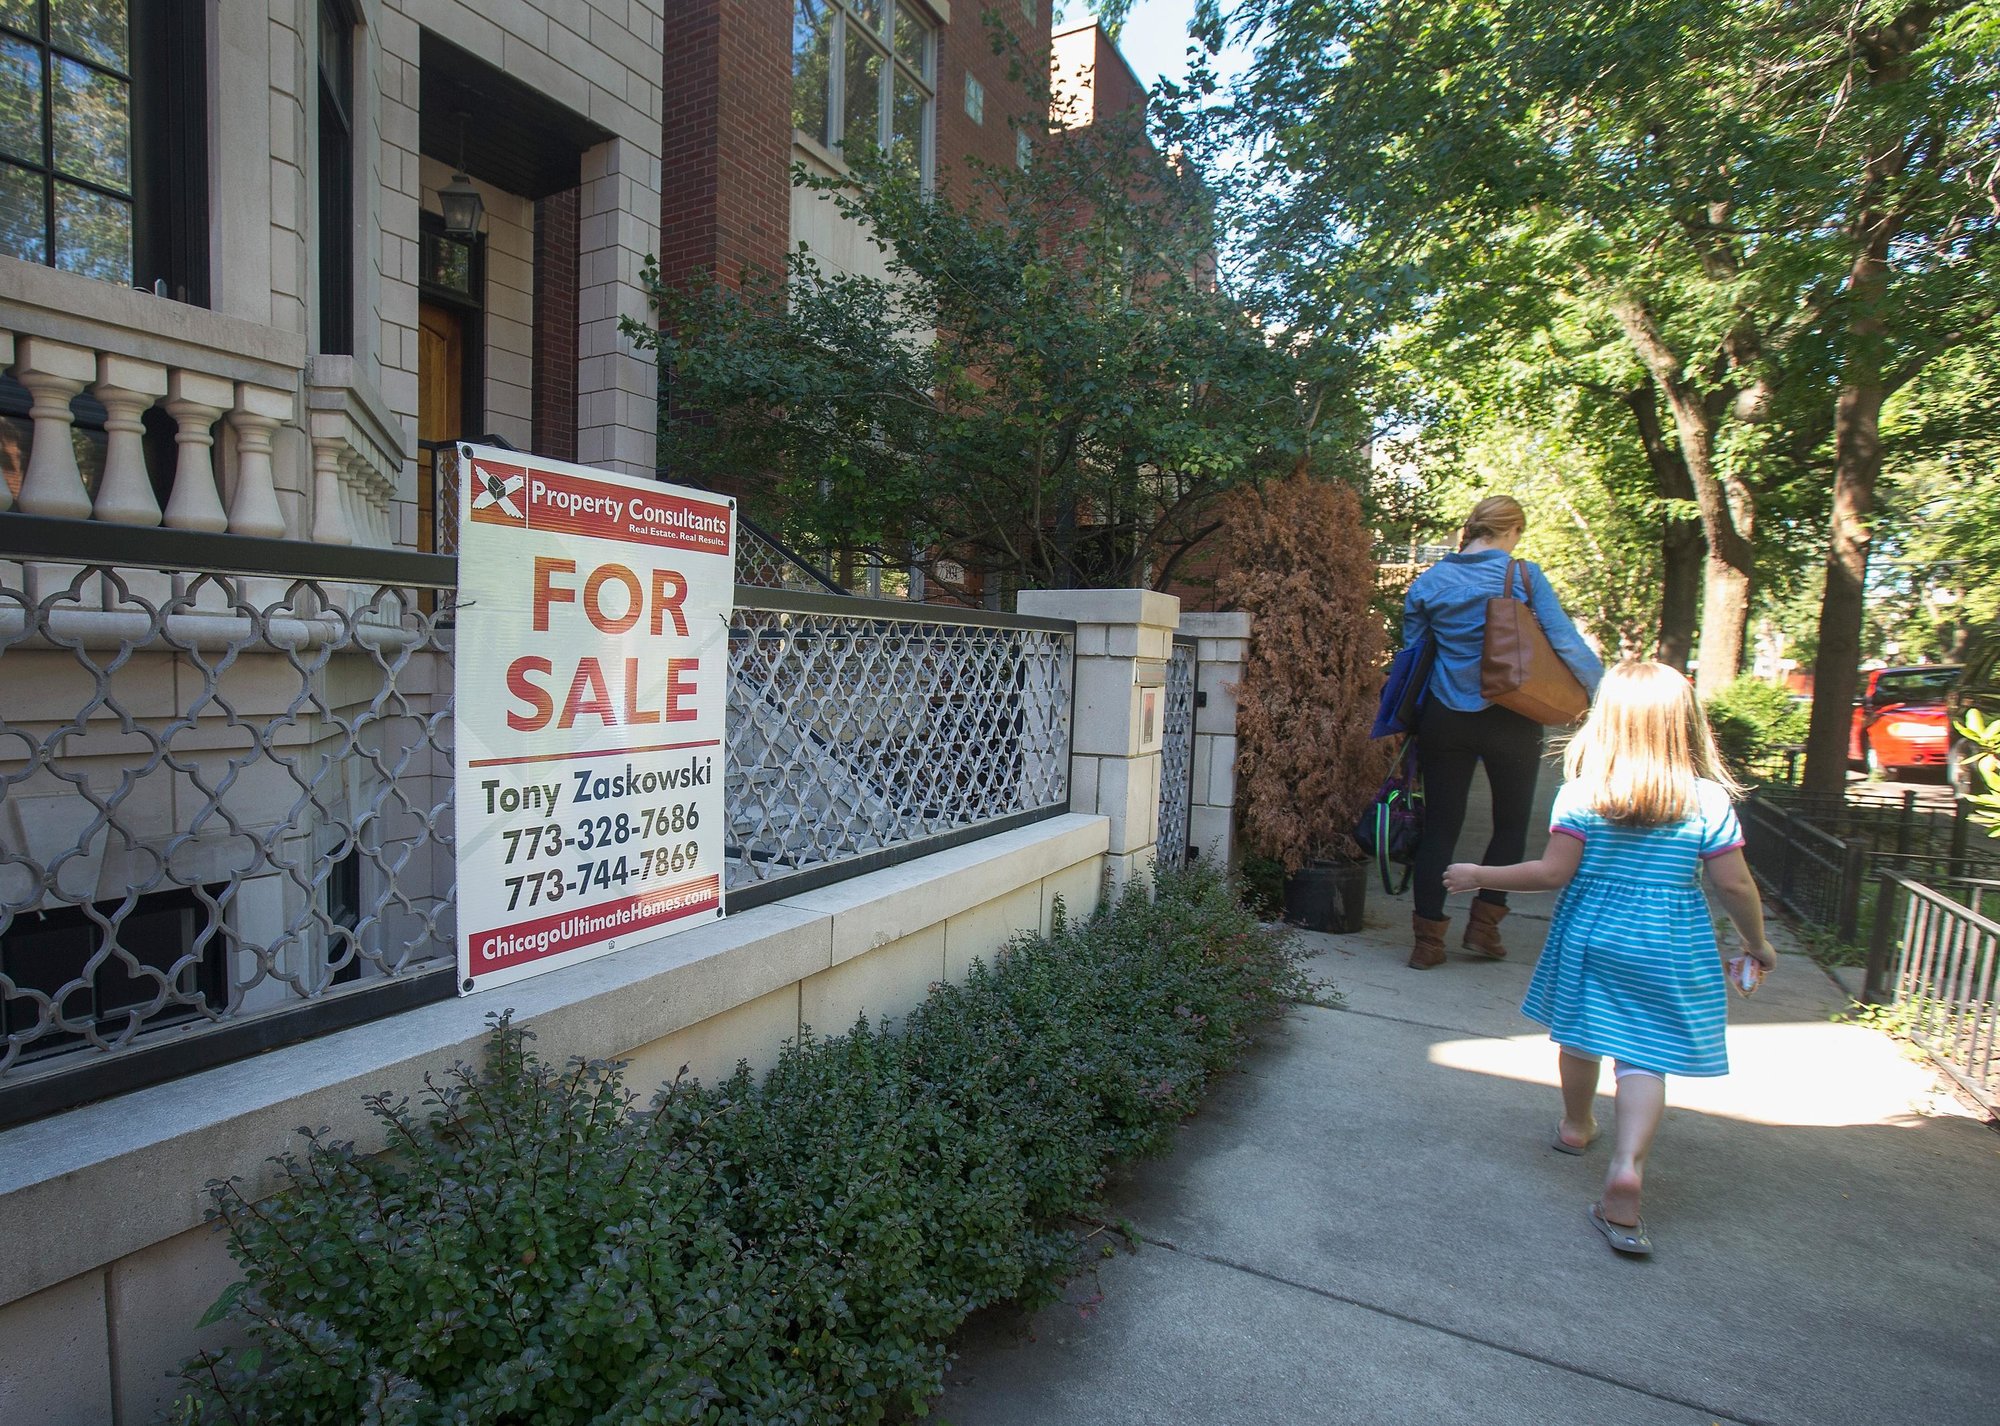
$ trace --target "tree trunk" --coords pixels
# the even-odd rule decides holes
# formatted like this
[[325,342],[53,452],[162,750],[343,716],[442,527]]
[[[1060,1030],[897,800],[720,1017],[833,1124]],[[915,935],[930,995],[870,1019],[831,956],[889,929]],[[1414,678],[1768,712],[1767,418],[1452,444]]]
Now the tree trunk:
[[[1712,432],[1703,452],[1703,463],[1711,467],[1705,483],[1698,478],[1708,550],[1696,682],[1697,692],[1706,699],[1737,678],[1742,666],[1753,584],[1755,516],[1754,494],[1740,481],[1720,479],[1712,474]],[[1711,501],[1724,513],[1711,515]]]
[[1691,656],[1700,607],[1706,546],[1699,519],[1690,518],[1667,521],[1662,539],[1663,589],[1655,659],[1685,673]]
[[1881,464],[1879,417],[1886,392],[1880,379],[1844,382],[1836,397],[1835,474],[1825,588],[1820,614],[1813,697],[1803,788],[1809,794],[1844,797],[1849,733],[1860,659],[1870,535],[1866,525]]
[[1710,402],[1685,378],[1682,359],[1669,347],[1644,303],[1630,297],[1615,300],[1612,308],[1628,338],[1663,391],[1675,421],[1679,447],[1700,513],[1708,550],[1696,689],[1705,699],[1736,678],[1745,641],[1753,574],[1754,493],[1740,481],[1719,476],[1714,463],[1715,438],[1727,400]]
[[[1705,541],[1699,517],[1671,518],[1663,523],[1661,547],[1663,583],[1655,659],[1685,673],[1691,656],[1702,593]],[[1658,386],[1650,375],[1622,396],[1634,415],[1659,497],[1692,503],[1697,498],[1685,461],[1677,447],[1665,437],[1657,406]]]

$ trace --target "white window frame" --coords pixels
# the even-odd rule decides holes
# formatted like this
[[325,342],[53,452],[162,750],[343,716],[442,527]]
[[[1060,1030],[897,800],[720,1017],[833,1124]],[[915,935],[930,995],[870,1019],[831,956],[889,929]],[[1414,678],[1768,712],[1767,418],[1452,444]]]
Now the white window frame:
[[914,82],[924,102],[918,133],[918,173],[926,191],[933,183],[937,100],[936,74],[939,51],[939,28],[933,18],[908,0],[882,0],[892,31],[898,13],[909,14],[923,30],[921,68],[914,68],[897,55],[891,38],[869,29],[862,17],[854,13],[854,0],[825,0],[829,15],[825,134],[794,132],[837,158],[845,141],[846,56],[850,24],[855,31],[854,42],[870,46],[883,60],[876,143],[887,153],[893,141],[895,79],[899,74]]

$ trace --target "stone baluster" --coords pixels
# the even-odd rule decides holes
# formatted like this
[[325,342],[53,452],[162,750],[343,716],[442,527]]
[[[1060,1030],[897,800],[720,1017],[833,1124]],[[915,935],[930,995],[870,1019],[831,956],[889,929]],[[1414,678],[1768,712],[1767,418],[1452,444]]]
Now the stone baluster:
[[93,511],[95,518],[104,522],[146,526],[159,526],[162,514],[145,461],[142,418],[145,411],[168,392],[168,370],[159,364],[111,354],[100,354],[97,360],[97,381],[91,390],[106,409],[107,444],[104,469]]
[[341,478],[347,494],[355,543],[370,547],[380,545],[378,535],[367,467],[360,455],[350,443],[343,446],[341,454]]
[[32,447],[20,491],[20,509],[30,514],[87,519],[92,506],[79,469],[72,440],[73,416],[69,402],[97,376],[97,358],[91,350],[38,337],[25,337],[19,340],[14,376],[31,393]]
[[388,485],[367,457],[357,450],[354,455],[354,480],[367,505],[371,546],[386,547],[391,546],[389,519]]
[[314,543],[333,545],[354,544],[354,537],[347,519],[345,492],[340,470],[341,452],[346,442],[337,435],[324,434],[322,418],[315,414],[311,438],[314,476],[313,518],[311,536]]
[[221,532],[229,525],[219,494],[213,463],[213,426],[235,402],[234,384],[223,379],[188,371],[171,372],[166,408],[178,423],[176,476],[163,519],[169,528]]
[[276,494],[272,462],[272,439],[277,427],[293,415],[294,399],[291,392],[241,382],[237,388],[235,407],[228,420],[236,435],[238,462],[236,486],[230,508],[228,527],[231,533],[282,539],[287,531]]

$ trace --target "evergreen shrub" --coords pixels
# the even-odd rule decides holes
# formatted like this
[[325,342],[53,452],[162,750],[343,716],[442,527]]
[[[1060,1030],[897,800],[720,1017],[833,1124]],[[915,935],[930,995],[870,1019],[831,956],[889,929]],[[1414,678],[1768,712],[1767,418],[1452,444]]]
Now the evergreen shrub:
[[372,1156],[308,1130],[301,1151],[281,1159],[286,1187],[254,1203],[229,1183],[212,1184],[221,1224],[244,1277],[209,1314],[236,1320],[253,1345],[187,1364],[178,1422],[428,1423],[866,1423],[921,1414],[942,1383],[949,1337],[970,1312],[994,1302],[1050,1302],[1074,1265],[1066,1219],[1087,1212],[1111,1162],[1163,1150],[1213,1074],[1234,1062],[1254,1027],[1309,991],[1293,943],[1255,920],[1212,872],[1163,877],[1152,902],[1136,889],[1094,918],[1016,940],[993,965],[975,964],[962,984],[937,986],[894,1032],[862,1022],[844,1036],[802,1038],[761,1082],[745,1068],[711,1088],[680,1077],[640,1112],[612,1063],[543,1064],[524,1030],[498,1017],[483,1067],[459,1066],[428,1088],[422,1108],[378,1096],[368,1106],[388,1129],[388,1149]]
[[1785,690],[1762,679],[1745,674],[1724,687],[1707,700],[1706,709],[1722,756],[1738,773],[1751,774],[1781,748],[1805,742],[1810,716],[1809,708]]

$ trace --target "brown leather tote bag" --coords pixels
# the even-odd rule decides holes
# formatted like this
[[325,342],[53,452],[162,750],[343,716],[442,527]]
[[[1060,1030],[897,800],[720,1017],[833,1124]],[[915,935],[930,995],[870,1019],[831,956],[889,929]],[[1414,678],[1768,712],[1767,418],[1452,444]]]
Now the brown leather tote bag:
[[[1528,571],[1521,560],[1512,560],[1503,594],[1488,601],[1481,671],[1481,697],[1546,726],[1568,725],[1580,719],[1589,707],[1589,696],[1580,682],[1552,648],[1533,611]],[[1520,575],[1523,593],[1519,599],[1512,594],[1516,570]]]

